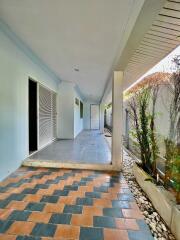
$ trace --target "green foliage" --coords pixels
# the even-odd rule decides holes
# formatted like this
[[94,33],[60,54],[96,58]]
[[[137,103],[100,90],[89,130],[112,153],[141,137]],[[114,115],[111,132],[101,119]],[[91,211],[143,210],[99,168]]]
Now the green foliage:
[[168,183],[169,183],[171,179],[173,184],[174,189],[178,192],[180,192],[180,157],[179,153],[178,148],[175,143],[168,139],[165,139],[166,154],[165,156],[166,160],[165,165],[165,187],[168,187]]
[[[153,175],[155,175],[156,169],[156,162],[158,151],[154,122],[156,115],[154,109],[154,107],[152,113],[149,113],[149,105],[150,99],[152,96],[152,88],[147,88],[147,87],[142,89],[138,92],[133,95],[129,101],[129,105],[131,113],[133,117],[134,125],[134,129],[131,130],[131,134],[133,138],[137,139],[137,140],[141,155],[142,167],[148,172]],[[153,107],[156,105],[154,103]]]
[[173,162],[172,161],[172,166],[171,173],[173,182],[173,186],[176,191],[176,192],[180,192],[180,155],[177,155]]

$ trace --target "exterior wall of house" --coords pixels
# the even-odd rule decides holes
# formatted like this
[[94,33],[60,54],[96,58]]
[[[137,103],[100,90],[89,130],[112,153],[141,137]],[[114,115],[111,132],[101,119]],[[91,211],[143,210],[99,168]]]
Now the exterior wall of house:
[[68,82],[62,82],[59,84],[58,97],[58,123],[57,121],[58,131],[57,129],[58,134],[57,135],[59,139],[73,139],[74,137],[74,86],[72,83]]
[[84,117],[83,121],[84,129],[86,130],[90,130],[91,128],[91,104],[100,104],[96,102],[85,101],[87,102],[84,102]]
[[110,129],[112,126],[112,106],[110,106],[110,107],[106,109],[105,122],[105,123]]
[[0,98],[0,160],[1,164],[0,169],[0,180],[4,179],[8,175],[20,166],[21,162],[27,157],[29,153],[28,138],[28,81],[29,77],[41,83],[47,87],[57,92],[57,80],[50,72],[45,70],[43,66],[37,64],[34,60],[32,56],[28,56],[6,33],[0,28]]
[[[83,121],[84,115],[83,118],[80,118],[80,100],[83,104],[83,100],[82,99],[76,91],[74,93],[74,138],[82,131],[84,127],[83,125]],[[79,101],[79,105],[76,104],[75,99],[78,99]]]
[[[83,129],[83,119],[80,118],[80,101],[82,101],[83,102],[76,90],[73,83],[64,81],[63,81],[59,84],[58,97],[58,124],[57,122],[58,128],[58,138],[61,139],[74,139]],[[79,105],[78,106],[75,102],[76,97],[79,101]]]
[[84,129],[89,130],[90,128],[90,104],[92,103],[88,102],[85,102],[84,105],[84,122],[83,120]]

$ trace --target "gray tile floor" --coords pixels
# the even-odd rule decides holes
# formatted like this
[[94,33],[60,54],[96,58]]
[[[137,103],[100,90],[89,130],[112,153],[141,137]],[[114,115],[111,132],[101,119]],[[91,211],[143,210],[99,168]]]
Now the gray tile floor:
[[45,148],[31,156],[29,159],[46,160],[55,160],[57,161],[66,163],[67,162],[79,163],[96,164],[107,164],[111,163],[111,151],[105,138],[103,134],[100,133],[100,131],[92,130],[84,130],[73,140],[58,140],[49,145]]

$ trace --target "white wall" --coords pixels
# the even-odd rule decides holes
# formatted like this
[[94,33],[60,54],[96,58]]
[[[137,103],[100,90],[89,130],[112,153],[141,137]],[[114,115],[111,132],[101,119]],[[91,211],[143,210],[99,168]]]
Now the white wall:
[[[83,102],[81,98],[75,90],[74,95],[74,137],[76,137],[83,129],[84,128],[83,123],[83,118],[80,118],[80,102],[81,100],[83,104]],[[78,106],[75,102],[75,98],[79,99],[79,104]]]
[[53,90],[57,92],[57,79],[54,78],[47,72],[41,67],[34,63],[18,46],[14,44],[12,40],[0,29],[0,181],[13,171],[20,166],[21,162],[28,156],[29,149],[28,148],[28,78],[30,77],[33,79],[38,81]]
[[[155,108],[156,107],[155,112],[156,110],[155,126],[156,132],[158,137],[157,137],[159,149],[161,155],[164,156],[165,153],[164,140],[167,136],[168,138],[170,123],[169,108],[172,100],[172,96],[166,85],[161,85],[160,90],[159,88],[158,96]],[[125,133],[125,109],[128,108],[128,100],[124,102],[124,108],[123,112],[124,116],[123,133],[124,135]],[[151,103],[150,101],[149,108],[150,113],[151,111]],[[132,123],[132,119],[131,122],[129,127],[131,128]]]
[[57,123],[58,129],[57,134],[58,138],[63,139],[73,139],[74,137],[74,84],[73,84],[69,82],[62,82],[59,84],[58,97],[58,116]]
[[77,98],[83,102],[81,98],[76,91],[73,83],[69,82],[62,81],[59,85],[58,95],[58,138],[63,139],[74,139],[83,129],[83,119],[80,119],[80,104],[79,102],[79,106],[75,104],[75,98]]
[[89,102],[85,102],[84,105],[84,118],[83,122],[84,126],[84,129],[89,130],[90,128],[90,103]]
[[90,114],[91,108],[91,104],[98,104],[96,105],[100,104],[96,102],[91,102],[88,101],[84,102],[84,117],[83,121],[84,129],[89,130],[91,129],[91,112]]

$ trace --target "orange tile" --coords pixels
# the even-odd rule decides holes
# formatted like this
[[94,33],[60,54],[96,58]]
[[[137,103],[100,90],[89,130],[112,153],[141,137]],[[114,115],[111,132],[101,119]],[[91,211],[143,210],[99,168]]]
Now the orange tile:
[[37,192],[38,195],[52,195],[54,191],[53,189],[39,189]]
[[39,202],[41,200],[42,196],[43,195],[32,194],[28,194],[23,200],[23,201],[28,202]]
[[11,189],[11,193],[20,193],[26,188],[22,187],[18,187],[18,188]]
[[115,219],[116,223],[116,227],[119,229],[134,230],[139,230],[139,227],[135,219],[131,219],[117,218],[119,219]]
[[59,203],[68,204],[75,204],[76,201],[76,197],[72,196],[64,196],[60,197]]
[[135,219],[125,219],[125,223],[126,229],[131,230],[139,230],[139,227]]
[[0,200],[4,200],[6,198],[11,194],[8,193],[1,193],[0,196]]
[[80,227],[76,226],[66,225],[59,225],[61,226],[57,226],[57,229],[55,233],[54,237],[60,239],[58,238],[63,238],[68,239],[66,238],[73,239],[79,239]]
[[80,215],[76,214],[72,216],[71,223],[72,225],[85,226],[92,226],[93,224],[93,215],[85,214]]
[[92,192],[94,189],[94,187],[92,186],[80,186],[78,189],[79,192]]
[[70,191],[68,195],[68,196],[79,197],[84,197],[85,196],[85,192],[83,191],[84,192],[76,191]]
[[50,190],[54,192],[56,190],[62,190],[64,188],[62,187],[61,187],[56,184],[51,184],[50,188],[49,186],[49,190]]
[[63,212],[64,206],[64,204],[62,203],[52,204],[54,203],[47,203],[43,211],[44,212],[55,213],[59,213]]
[[131,209],[122,209],[123,216],[126,218],[132,218],[139,219],[143,219],[143,216],[139,210]]
[[139,208],[137,204],[135,203],[137,202],[131,202],[129,203],[131,208],[134,209],[139,210]]
[[102,193],[101,195],[101,199],[102,198],[113,200],[117,199],[117,193]]
[[38,212],[32,212],[28,219],[28,221],[43,223],[48,223],[51,216],[51,215],[50,213]]
[[36,184],[36,182],[34,183],[25,183],[21,185],[21,188],[25,189],[26,188],[34,188]]
[[17,221],[15,222],[14,222],[8,230],[7,233],[9,234],[24,235],[28,235],[30,234],[32,230],[35,225],[35,223],[29,222],[25,222]]
[[13,209],[3,209],[0,213],[0,219],[2,220],[6,220],[8,217],[13,211]]
[[103,215],[102,208],[91,206],[83,206],[83,214],[86,215],[101,216]]
[[11,202],[10,202],[6,208],[11,209],[20,210],[24,210],[28,203],[27,202],[19,201],[13,201]]
[[119,219],[115,219],[116,223],[116,228],[120,229],[124,229],[125,231],[126,228],[125,223],[125,219],[123,218],[117,218]]
[[0,240],[16,240],[16,237],[18,236],[5,234],[0,234]]
[[120,185],[112,188],[109,188],[108,191],[110,193],[120,193],[121,189],[122,189]]
[[108,229],[107,229],[104,229],[104,240],[121,240],[119,239],[124,240],[129,240],[127,231],[125,230]]
[[103,207],[112,207],[112,203],[111,200],[107,199],[94,199],[94,206]]

